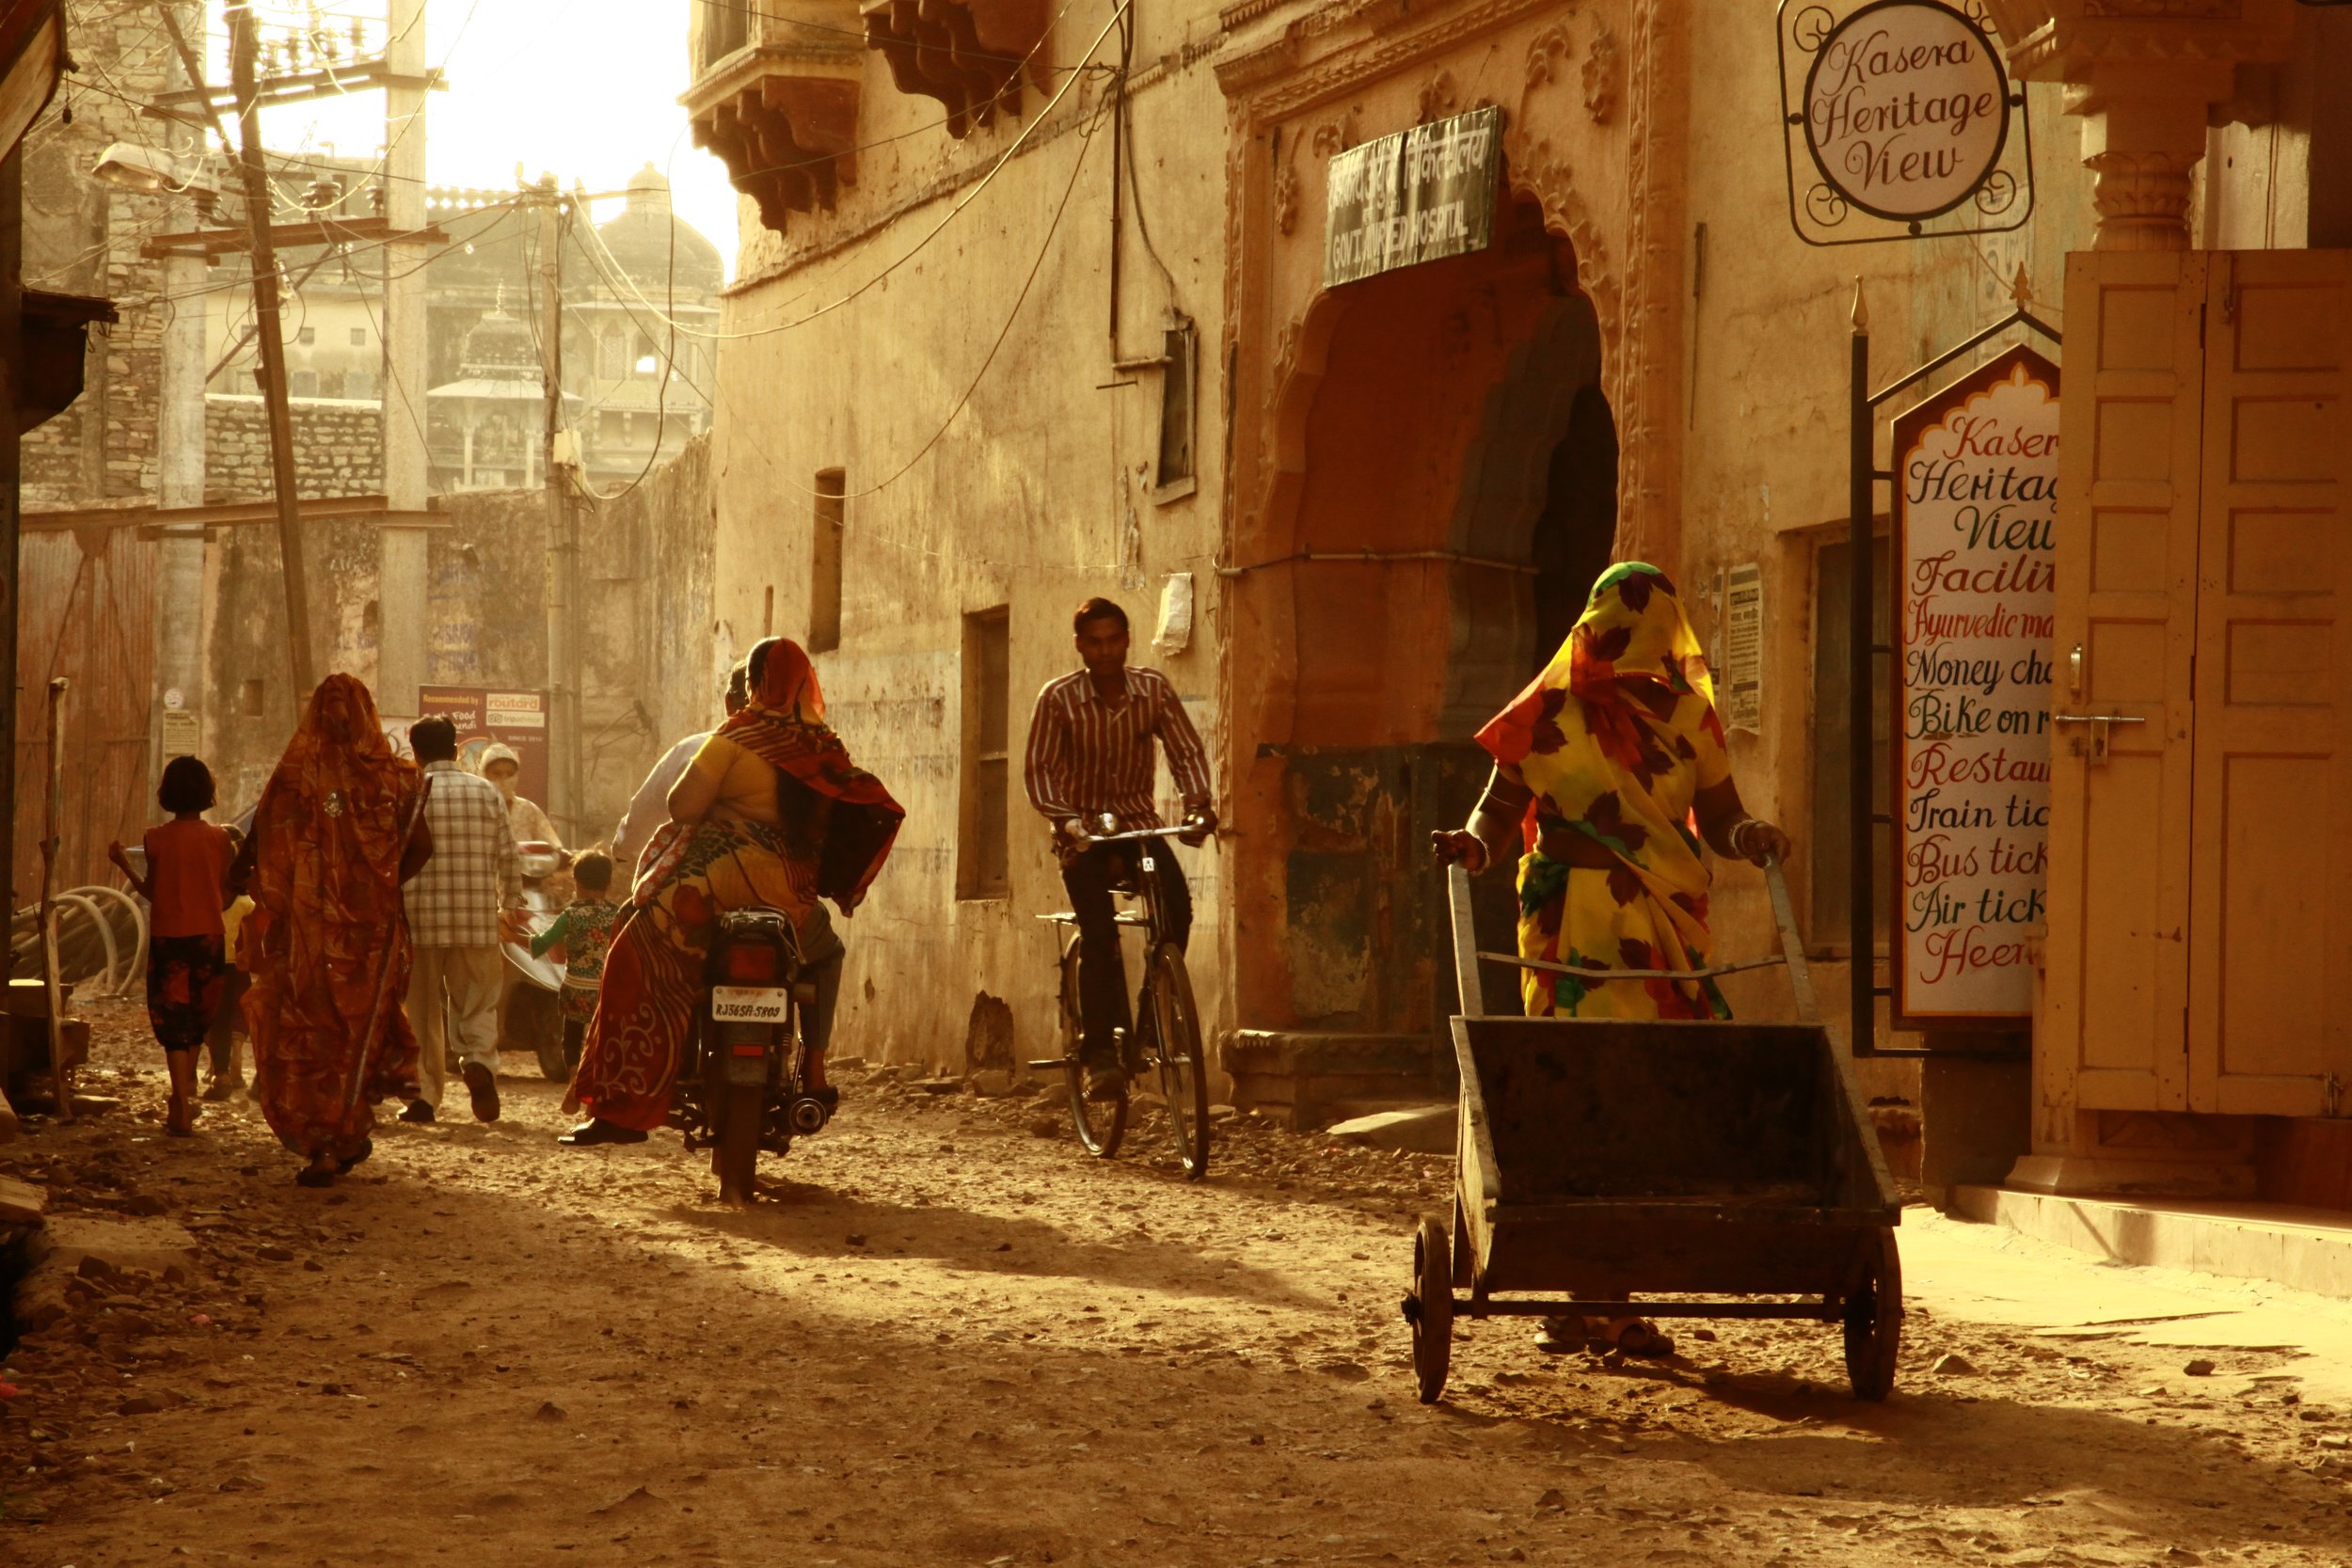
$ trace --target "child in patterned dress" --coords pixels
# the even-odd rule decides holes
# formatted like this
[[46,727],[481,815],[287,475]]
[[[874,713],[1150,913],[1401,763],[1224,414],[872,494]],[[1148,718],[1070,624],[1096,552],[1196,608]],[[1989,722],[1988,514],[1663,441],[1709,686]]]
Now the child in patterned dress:
[[561,1004],[566,1065],[578,1067],[587,1025],[596,1008],[608,949],[622,910],[609,895],[614,863],[607,854],[593,851],[581,856],[572,866],[577,896],[546,930],[532,939],[531,952],[540,958],[561,945],[566,971]]

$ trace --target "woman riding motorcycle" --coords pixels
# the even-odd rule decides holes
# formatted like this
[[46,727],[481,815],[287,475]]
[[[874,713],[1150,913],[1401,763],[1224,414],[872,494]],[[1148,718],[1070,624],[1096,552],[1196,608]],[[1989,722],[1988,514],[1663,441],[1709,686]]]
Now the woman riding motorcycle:
[[567,1099],[589,1110],[590,1118],[558,1140],[570,1147],[639,1142],[666,1119],[700,996],[704,958],[724,912],[756,906],[790,915],[800,935],[803,971],[819,990],[807,1021],[808,1087],[824,1099],[823,1058],[843,952],[818,900],[831,897],[845,916],[851,914],[883,863],[905,814],[879,781],[853,765],[843,743],[825,722],[822,692],[806,655],[795,642],[777,637],[755,645],[746,662],[750,701],[707,739],[668,797],[672,820],[658,832],[608,955],[597,1010],[591,1022]]

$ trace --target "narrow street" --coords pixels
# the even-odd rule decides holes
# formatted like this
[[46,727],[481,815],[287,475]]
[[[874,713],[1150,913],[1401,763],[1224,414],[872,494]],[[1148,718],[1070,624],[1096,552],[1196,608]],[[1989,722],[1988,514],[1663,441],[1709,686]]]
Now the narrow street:
[[1999,1263],[2007,1233],[1909,1212],[1914,1296],[1899,1391],[1883,1408],[1851,1402],[1829,1330],[1722,1323],[1661,1365],[1543,1355],[1523,1324],[1466,1324],[1448,1403],[1415,1402],[1398,1316],[1409,1216],[1438,1199],[1445,1162],[1355,1151],[1243,1122],[1208,1187],[1187,1186],[1148,1136],[1132,1158],[1096,1164],[1026,1105],[862,1084],[835,1129],[794,1152],[755,1212],[721,1210],[707,1174],[667,1136],[644,1150],[561,1151],[553,1085],[509,1075],[502,1122],[387,1130],[373,1162],[328,1194],[303,1192],[246,1103],[213,1108],[194,1141],[160,1136],[161,1076],[134,1008],[102,1005],[90,1092],[121,1100],[113,1112],[0,1149],[0,1173],[46,1186],[53,1228],[93,1219],[187,1228],[200,1252],[184,1281],[116,1273],[7,1360],[0,1559],[32,1568],[192,1561],[1120,1564],[1331,1562],[2342,1564],[2352,1552],[2344,1457],[2344,1368],[2285,1348],[2209,1350],[2210,1376],[2183,1376],[2190,1352],[1967,1321],[1938,1301],[1936,1278]]

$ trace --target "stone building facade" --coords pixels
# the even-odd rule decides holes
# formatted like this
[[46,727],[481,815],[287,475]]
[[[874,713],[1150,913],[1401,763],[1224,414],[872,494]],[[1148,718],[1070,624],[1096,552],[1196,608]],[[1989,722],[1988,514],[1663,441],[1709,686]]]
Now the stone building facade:
[[[2013,4],[1968,8],[2018,72],[2036,182],[2030,219],[2007,231],[1813,249],[1792,233],[1772,8],[1724,4],[1253,0],[1151,9],[1112,24],[991,0],[951,0],[933,16],[947,42],[844,3],[768,21],[698,4],[689,115],[743,191],[744,245],[718,361],[716,619],[732,647],[772,630],[808,638],[846,738],[911,807],[897,860],[853,927],[844,1039],[950,1066],[999,1000],[1010,1006],[1018,1057],[1050,1053],[1056,1027],[1050,939],[1033,917],[1064,904],[1043,829],[1022,801],[984,794],[1001,718],[1017,758],[1033,692],[1072,664],[1069,610],[1089,593],[1121,598],[1211,740],[1228,824],[1214,849],[1186,860],[1201,899],[1192,968],[1238,1093],[1316,1115],[1347,1097],[1443,1084],[1442,1018],[1454,1007],[1425,834],[1469,808],[1485,765],[1469,737],[1555,646],[1600,562],[1639,557],[1673,572],[1718,647],[1728,572],[1756,567],[1763,600],[1758,711],[1729,741],[1746,803],[1797,838],[1790,880],[1825,996],[1846,981],[1843,639],[1848,358],[1858,277],[1883,368],[1909,367],[2003,316],[2026,278],[2036,310],[2060,326],[2069,258],[2151,234],[2184,245],[2344,245],[2347,135],[2324,85],[2348,57],[2344,18],[2262,0],[2244,8]],[[1502,112],[1502,209],[1490,248],[1335,288],[1323,284],[1329,160],[1374,138],[1488,105]],[[1721,951],[1768,952],[1773,932],[1760,878],[1724,868],[1713,902]],[[1864,1062],[1869,1091],[1891,1103],[1974,1094],[1976,1063]],[[2005,1139],[2025,1142],[2025,1066],[1994,1064]],[[1788,1004],[1772,977],[1731,988],[1738,1009],[1775,1017]]]

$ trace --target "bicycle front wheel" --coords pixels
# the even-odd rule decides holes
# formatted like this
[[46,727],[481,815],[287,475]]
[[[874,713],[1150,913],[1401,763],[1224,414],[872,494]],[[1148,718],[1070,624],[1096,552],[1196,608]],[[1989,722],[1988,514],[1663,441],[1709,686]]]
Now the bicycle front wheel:
[[1208,1088],[1197,1009],[1182,950],[1173,942],[1161,942],[1152,954],[1151,989],[1155,1041],[1168,1115],[1184,1171],[1192,1180],[1203,1179],[1209,1167],[1211,1134],[1208,1115]]
[[1083,1036],[1080,938],[1073,932],[1067,942],[1061,958],[1059,1008],[1068,1106],[1075,1132],[1089,1154],[1107,1159],[1116,1153],[1125,1129],[1128,1105],[1125,1094],[1111,1101],[1089,1101],[1085,1098],[1081,1046]]

